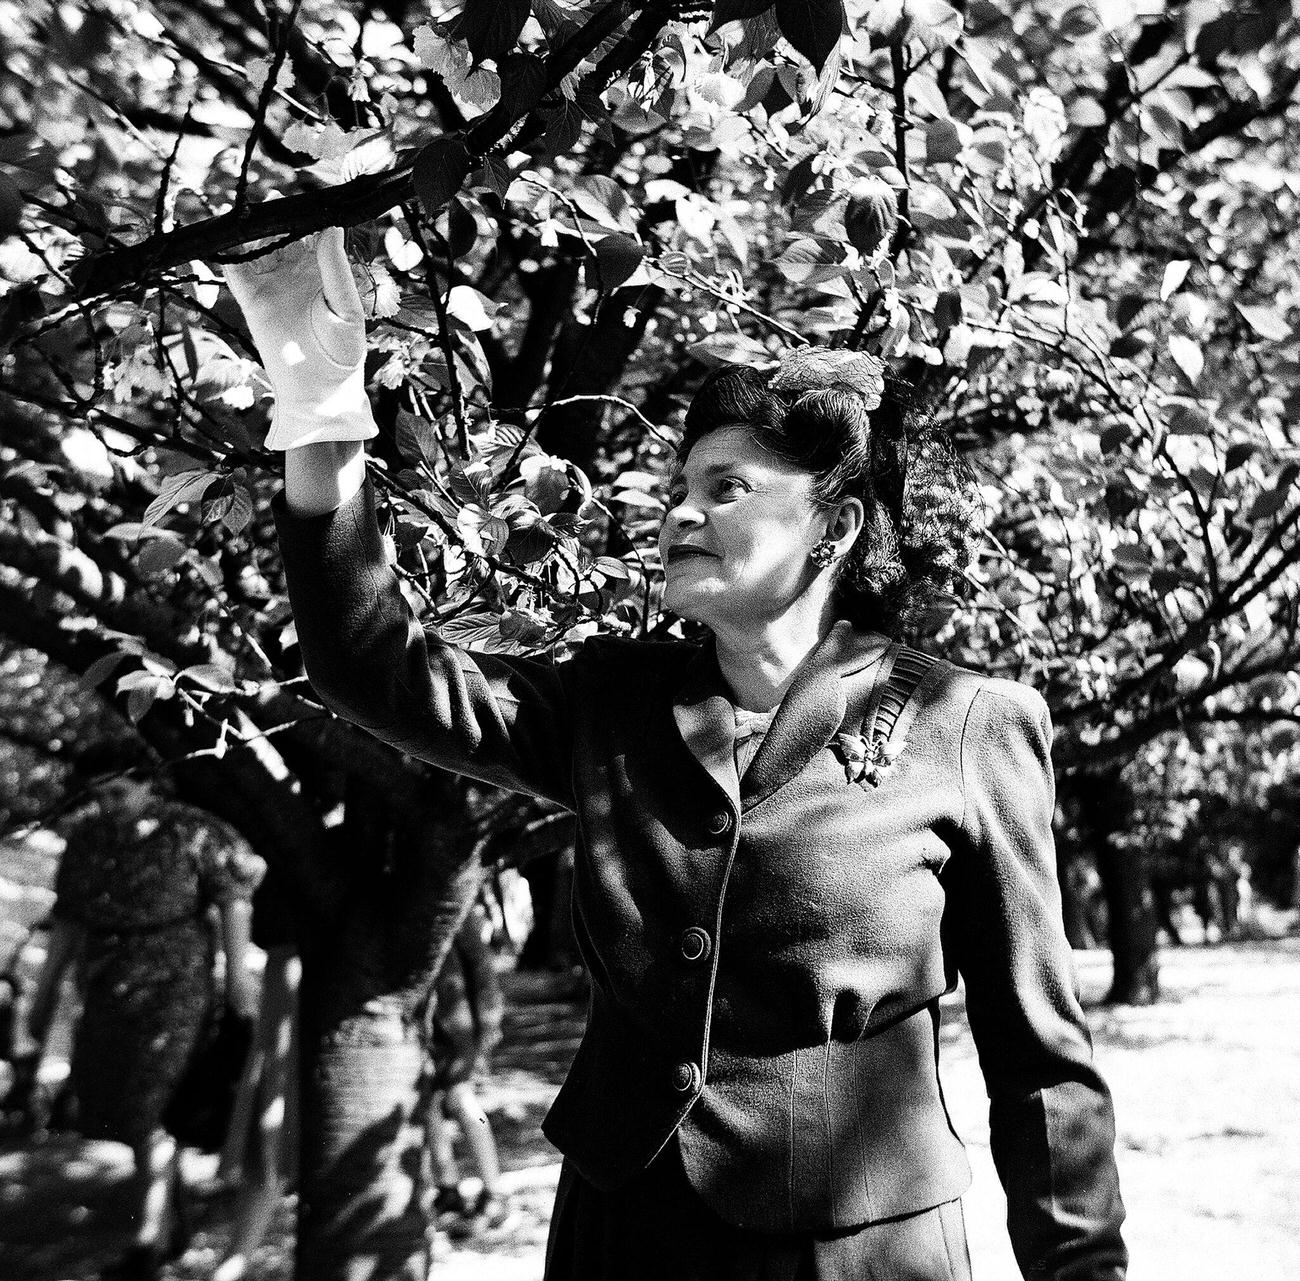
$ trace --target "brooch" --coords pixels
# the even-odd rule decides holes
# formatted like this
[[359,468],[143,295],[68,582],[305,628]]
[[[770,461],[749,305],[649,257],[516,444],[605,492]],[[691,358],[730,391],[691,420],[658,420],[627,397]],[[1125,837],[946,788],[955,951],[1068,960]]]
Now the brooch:
[[868,741],[864,736],[840,733],[835,736],[835,749],[845,768],[846,782],[864,787],[877,787],[906,747],[906,741],[892,745],[878,738]]

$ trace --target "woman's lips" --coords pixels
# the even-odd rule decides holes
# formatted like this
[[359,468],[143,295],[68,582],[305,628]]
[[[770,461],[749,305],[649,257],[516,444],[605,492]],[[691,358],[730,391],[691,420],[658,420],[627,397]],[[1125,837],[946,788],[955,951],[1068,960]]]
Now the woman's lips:
[[666,555],[666,561],[670,564],[697,557],[716,558],[715,554],[703,548],[692,545],[678,545],[668,548]]

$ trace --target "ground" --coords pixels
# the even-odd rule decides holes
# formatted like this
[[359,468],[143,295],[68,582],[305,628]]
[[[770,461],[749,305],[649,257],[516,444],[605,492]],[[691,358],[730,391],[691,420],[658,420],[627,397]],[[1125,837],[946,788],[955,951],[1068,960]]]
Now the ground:
[[[1119,1127],[1119,1162],[1128,1212],[1133,1281],[1217,1281],[1238,1275],[1256,1281],[1287,1281],[1300,1276],[1300,1222],[1294,1209],[1300,1182],[1300,939],[1169,950],[1163,956],[1164,1001],[1150,1008],[1106,1008],[1095,1003],[1110,977],[1106,954],[1079,953],[1079,966],[1101,1067],[1114,1090]],[[436,1281],[537,1281],[558,1161],[536,1129],[579,1028],[578,1007],[545,980],[517,980],[507,1038],[487,1101],[502,1144],[513,1211],[510,1221],[491,1237],[457,1249],[439,1237]],[[8,1281],[81,1281],[120,1248],[119,1222],[127,1153],[117,1146],[53,1138],[39,1145],[0,1147],[0,1275]],[[976,1179],[965,1203],[975,1281],[1012,1281],[1017,1275],[1002,1222],[1003,1206],[989,1156],[982,1081],[958,1003],[952,1006],[943,1039],[944,1078],[955,1120],[970,1149]],[[208,1275],[224,1236],[220,1206],[200,1206],[198,1232],[191,1250],[169,1274],[177,1281],[198,1281]],[[288,1203],[253,1275],[263,1281],[288,1278]],[[187,1172],[193,1181],[210,1172],[204,1158],[191,1154]]]

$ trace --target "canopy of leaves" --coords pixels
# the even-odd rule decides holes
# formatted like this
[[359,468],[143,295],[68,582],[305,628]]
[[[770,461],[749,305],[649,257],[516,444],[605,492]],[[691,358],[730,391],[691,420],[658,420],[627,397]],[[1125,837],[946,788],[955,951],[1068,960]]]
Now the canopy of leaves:
[[727,360],[766,364],[791,344],[825,343],[879,353],[931,400],[978,472],[989,522],[965,601],[927,621],[936,645],[1049,688],[1067,765],[1127,756],[1188,722],[1266,727],[1267,770],[1290,753],[1297,710],[1296,268],[1300,38],[1289,4],[1265,0],[1244,19],[1228,4],[1064,5],[1038,0],[814,0],[647,6],[561,0],[349,7],[305,0],[269,31],[252,1],[114,0],[44,9],[0,0],[10,50],[0,76],[0,394],[6,402],[0,589],[6,629],[66,660],[122,655],[104,687],[137,719],[171,702],[230,734],[283,718],[300,693],[291,623],[266,516],[273,460],[259,448],[269,397],[218,266],[256,242],[345,222],[372,326],[369,377],[383,433],[372,460],[399,569],[426,625],[489,650],[566,649],[597,629],[640,635],[662,629],[654,535],[681,410],[705,369]]

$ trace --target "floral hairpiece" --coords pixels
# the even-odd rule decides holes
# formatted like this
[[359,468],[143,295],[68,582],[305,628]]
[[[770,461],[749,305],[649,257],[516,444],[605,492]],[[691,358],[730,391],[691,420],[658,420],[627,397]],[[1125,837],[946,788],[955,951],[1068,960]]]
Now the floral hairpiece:
[[777,392],[819,390],[842,386],[861,395],[869,412],[880,405],[884,391],[885,362],[880,357],[867,353],[819,348],[795,349],[781,359],[768,382],[769,390]]

